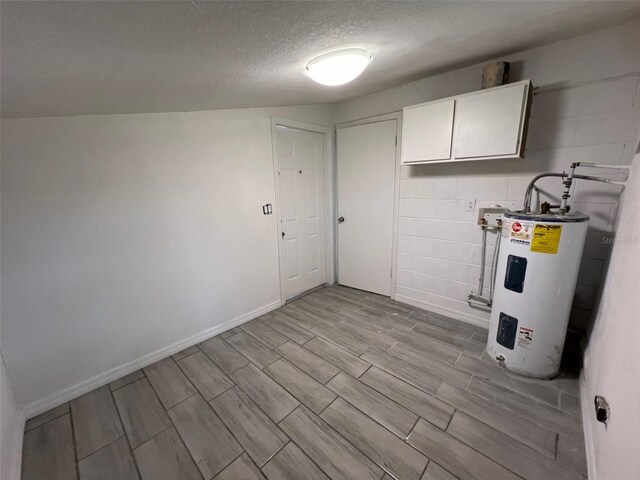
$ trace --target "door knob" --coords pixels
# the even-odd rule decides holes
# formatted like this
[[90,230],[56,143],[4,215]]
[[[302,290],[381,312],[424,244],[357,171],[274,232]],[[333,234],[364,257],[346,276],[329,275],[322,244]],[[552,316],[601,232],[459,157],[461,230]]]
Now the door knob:
[[345,220],[343,216],[342,216],[338,218],[338,223],[343,223]]
[[285,236],[285,232],[281,232],[281,236],[284,240]]

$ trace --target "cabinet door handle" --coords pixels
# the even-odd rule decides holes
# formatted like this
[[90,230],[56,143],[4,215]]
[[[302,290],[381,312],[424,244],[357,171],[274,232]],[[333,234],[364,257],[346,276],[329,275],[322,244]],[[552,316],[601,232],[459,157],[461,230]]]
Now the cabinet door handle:
[[342,216],[338,218],[338,223],[343,223],[345,220],[343,216]]

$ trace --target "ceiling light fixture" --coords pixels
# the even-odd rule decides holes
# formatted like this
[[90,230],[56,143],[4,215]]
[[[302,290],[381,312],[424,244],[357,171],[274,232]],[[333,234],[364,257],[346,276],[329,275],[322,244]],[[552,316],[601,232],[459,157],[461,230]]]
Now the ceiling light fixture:
[[305,70],[305,75],[320,84],[330,86],[336,86],[345,84],[357,78],[364,70],[370,62],[372,58],[371,54],[363,49],[359,48],[348,48],[333,51],[320,55],[310,60],[307,64]]

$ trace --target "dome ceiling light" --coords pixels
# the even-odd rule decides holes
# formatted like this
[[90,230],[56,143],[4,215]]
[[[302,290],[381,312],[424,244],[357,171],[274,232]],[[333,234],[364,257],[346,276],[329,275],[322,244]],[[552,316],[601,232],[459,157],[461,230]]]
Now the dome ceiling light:
[[308,62],[305,68],[305,75],[318,83],[328,86],[336,86],[345,84],[357,78],[364,70],[370,62],[372,58],[372,54],[361,48],[345,48],[322,54],[315,57]]

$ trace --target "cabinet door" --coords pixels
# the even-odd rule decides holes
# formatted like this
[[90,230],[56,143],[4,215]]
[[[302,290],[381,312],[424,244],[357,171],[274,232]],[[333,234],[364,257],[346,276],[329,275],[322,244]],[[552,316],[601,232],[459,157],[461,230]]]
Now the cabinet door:
[[403,110],[402,144],[401,155],[403,164],[417,162],[447,160],[451,158],[451,149],[455,100],[446,100],[444,101],[409,107]]
[[483,91],[472,95],[464,96],[456,100],[456,114],[453,144],[453,154],[456,159],[480,157],[512,156],[519,156],[522,131],[522,125],[524,118],[527,89],[527,84],[520,84]]

